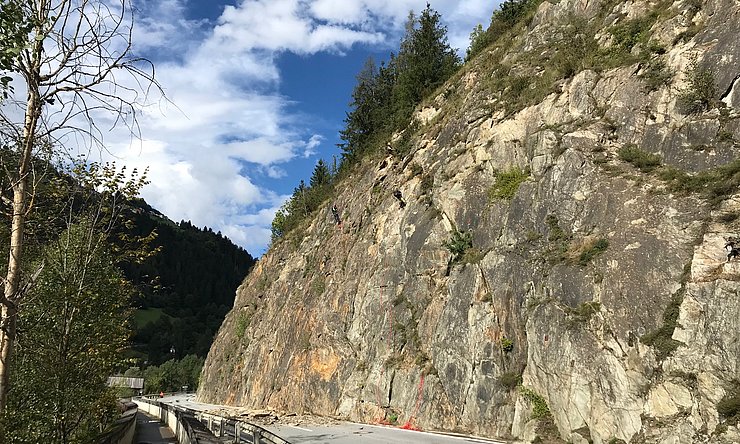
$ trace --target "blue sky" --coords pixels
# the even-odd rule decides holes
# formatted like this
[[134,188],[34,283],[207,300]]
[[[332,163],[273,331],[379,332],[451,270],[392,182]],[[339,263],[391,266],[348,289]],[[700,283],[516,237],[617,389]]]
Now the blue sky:
[[[158,79],[167,94],[168,101],[152,99],[140,116],[142,140],[132,140],[120,132],[112,132],[106,142],[113,156],[129,166],[148,167],[151,183],[142,191],[143,198],[174,221],[185,220],[220,231],[254,255],[261,255],[269,245],[270,221],[301,179],[308,179],[317,160],[338,155],[338,137],[358,73],[369,55],[380,61],[396,50],[409,10],[422,11],[427,1],[403,0],[136,0],[137,18],[134,35],[134,50],[155,62]],[[498,0],[440,0],[430,5],[441,13],[447,27],[450,43],[464,53],[471,30],[478,22],[486,26]]]

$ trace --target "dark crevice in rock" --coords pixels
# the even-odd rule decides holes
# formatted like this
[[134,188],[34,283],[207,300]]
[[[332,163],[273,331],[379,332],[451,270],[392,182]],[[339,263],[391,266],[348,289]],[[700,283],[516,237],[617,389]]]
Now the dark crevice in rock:
[[734,88],[740,79],[740,74],[739,74],[734,77],[734,78],[729,84],[729,85],[725,92],[721,95],[720,100],[724,100],[725,99],[731,94],[734,89]]
[[395,370],[392,370],[390,373],[389,387],[388,392],[387,404],[389,407],[392,403],[393,397],[393,389],[394,381],[396,374]]

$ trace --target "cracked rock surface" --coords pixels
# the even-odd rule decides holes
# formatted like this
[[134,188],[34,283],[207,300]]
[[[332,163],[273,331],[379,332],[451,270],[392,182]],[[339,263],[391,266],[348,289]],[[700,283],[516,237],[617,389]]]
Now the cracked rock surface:
[[[719,414],[717,404],[733,396],[740,373],[740,261],[726,262],[725,238],[740,235],[740,180],[728,172],[726,186],[712,195],[678,189],[660,175],[670,169],[694,176],[736,167],[740,149],[740,3],[734,0],[695,2],[633,2],[564,0],[541,5],[528,30],[501,55],[492,50],[473,60],[420,109],[410,155],[368,158],[337,186],[336,202],[342,214],[343,226],[334,225],[329,201],[304,225],[273,244],[239,288],[233,310],[227,315],[206,361],[198,396],[203,401],[284,412],[310,413],[365,422],[386,422],[523,441],[617,443],[740,443],[737,421]],[[609,26],[648,14],[656,7],[664,8],[649,31],[666,49],[659,57],[674,74],[670,83],[647,92],[640,61],[603,70],[587,69],[562,80],[534,103],[508,109],[491,87],[492,69],[503,62],[523,71],[527,54],[540,52],[574,15]],[[687,86],[687,69],[694,60],[712,73],[718,90],[717,105],[694,115],[681,112],[678,96]],[[491,197],[503,173],[517,170],[527,175],[510,199]],[[644,171],[624,159],[625,146],[661,157],[656,171]],[[444,246],[456,230],[472,234],[472,245],[458,262]],[[606,30],[594,37],[605,47],[612,43]],[[391,193],[401,190],[407,205],[402,209]]]

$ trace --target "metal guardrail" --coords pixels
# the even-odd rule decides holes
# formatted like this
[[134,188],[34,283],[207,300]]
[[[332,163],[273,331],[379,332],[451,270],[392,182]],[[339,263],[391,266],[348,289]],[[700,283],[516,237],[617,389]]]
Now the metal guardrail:
[[185,429],[191,443],[196,444],[224,443],[223,441],[217,437],[203,424],[196,418],[187,412],[180,412],[179,415],[181,423]]
[[179,444],[222,444],[223,441],[214,435],[195,418],[190,410],[165,404],[158,401],[142,398],[135,398],[134,401],[139,405],[139,409],[147,413],[152,416],[157,417],[173,431]]
[[200,412],[195,412],[195,416],[213,432],[217,436],[226,438],[231,442],[235,444],[247,443],[250,444],[290,444],[288,441],[257,425],[243,421],[221,417],[222,416],[208,414]]
[[[205,413],[179,406],[174,406],[150,399],[138,398],[134,401],[148,403],[161,411],[159,416],[162,421],[168,423],[168,415],[174,415],[178,422],[178,426],[183,428],[191,444],[204,444],[228,442],[235,444],[290,444],[288,441],[257,425],[243,421]],[[176,436],[180,437],[179,430],[175,430]]]

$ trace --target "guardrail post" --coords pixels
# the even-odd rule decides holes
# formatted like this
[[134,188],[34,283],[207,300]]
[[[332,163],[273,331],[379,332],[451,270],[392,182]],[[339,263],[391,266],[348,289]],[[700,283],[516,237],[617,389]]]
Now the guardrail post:
[[261,444],[261,433],[259,429],[255,429],[253,432],[253,443],[256,444]]
[[234,426],[235,432],[235,439],[234,443],[237,444],[239,444],[241,441],[241,437],[239,423],[237,422],[236,421]]
[[223,437],[224,435],[224,419],[221,419],[220,423],[219,436],[219,437]]

